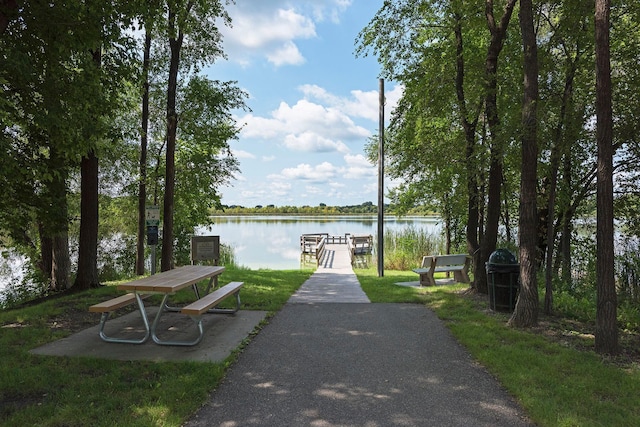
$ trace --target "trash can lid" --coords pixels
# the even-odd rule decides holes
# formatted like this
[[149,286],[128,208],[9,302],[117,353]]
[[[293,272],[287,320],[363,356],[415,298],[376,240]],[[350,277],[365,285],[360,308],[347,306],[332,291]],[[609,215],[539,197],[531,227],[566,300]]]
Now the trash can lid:
[[507,249],[498,249],[492,253],[489,258],[488,263],[493,264],[501,264],[505,265],[512,264],[517,264],[516,256]]

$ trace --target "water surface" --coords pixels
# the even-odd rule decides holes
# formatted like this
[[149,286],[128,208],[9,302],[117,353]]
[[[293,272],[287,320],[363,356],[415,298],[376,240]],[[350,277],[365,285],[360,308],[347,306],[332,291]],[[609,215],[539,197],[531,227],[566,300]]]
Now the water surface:
[[[342,235],[349,234],[377,236],[377,216],[217,216],[213,217],[214,225],[199,229],[197,235],[219,235],[221,243],[233,247],[237,264],[254,269],[264,268],[273,269],[298,269],[301,263],[300,238],[301,234],[326,233],[333,235]],[[410,227],[416,230],[422,230],[426,233],[437,233],[440,228],[439,217],[401,217],[389,216],[384,218],[384,230],[400,231]]]

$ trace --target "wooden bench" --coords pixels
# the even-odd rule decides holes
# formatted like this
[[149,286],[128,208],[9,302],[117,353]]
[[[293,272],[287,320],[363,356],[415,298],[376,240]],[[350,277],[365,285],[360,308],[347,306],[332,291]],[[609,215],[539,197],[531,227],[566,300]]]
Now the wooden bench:
[[[152,327],[152,338],[157,344],[166,345],[192,346],[198,344],[202,339],[204,335],[204,331],[202,321],[202,315],[206,313],[221,313],[232,314],[238,311],[241,305],[240,297],[239,293],[244,284],[243,282],[231,282],[223,286],[193,302],[183,307],[180,311],[183,314],[189,315],[196,324],[199,333],[197,338],[192,341],[166,341],[158,339],[155,333],[155,327]],[[216,308],[222,301],[233,294],[236,300],[236,307],[233,309],[224,309]]]
[[[240,307],[239,291],[245,283],[241,282],[231,282],[226,285],[219,288],[213,292],[206,295],[194,302],[182,308],[181,313],[193,316],[199,316],[215,307],[230,295],[236,295],[236,308],[232,311],[223,311],[226,312],[236,312]],[[217,309],[217,313],[224,309]]]
[[420,268],[411,270],[420,275],[420,282],[421,286],[436,286],[434,274],[441,272],[453,272],[455,281],[459,283],[469,283],[470,280],[468,276],[469,258],[466,254],[456,254],[452,255],[444,255],[424,256]]
[[109,313],[123,307],[135,302],[135,294],[130,293],[128,294],[122,295],[114,298],[110,300],[106,301],[90,306],[89,310],[90,312],[105,313]]

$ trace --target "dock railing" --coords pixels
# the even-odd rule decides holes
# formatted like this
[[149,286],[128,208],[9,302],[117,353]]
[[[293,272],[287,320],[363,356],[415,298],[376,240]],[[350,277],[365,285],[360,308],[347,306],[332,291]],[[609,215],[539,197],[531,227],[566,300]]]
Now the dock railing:
[[300,245],[302,253],[312,254],[316,252],[319,244],[323,237],[327,237],[329,233],[315,233],[313,234],[304,234],[300,236]]
[[349,233],[342,235],[330,235],[327,233],[313,233],[311,234],[304,234],[300,236],[300,245],[302,254],[306,254],[315,255],[317,265],[319,265],[324,255],[327,244],[344,244],[348,245],[348,251],[350,256],[350,260],[353,265],[356,255],[362,255],[371,254],[373,243],[373,235],[353,235]]
[[317,266],[319,266],[323,257],[325,252],[326,246],[327,237],[325,236],[321,238],[321,239],[317,246],[315,256],[316,254],[316,260]]

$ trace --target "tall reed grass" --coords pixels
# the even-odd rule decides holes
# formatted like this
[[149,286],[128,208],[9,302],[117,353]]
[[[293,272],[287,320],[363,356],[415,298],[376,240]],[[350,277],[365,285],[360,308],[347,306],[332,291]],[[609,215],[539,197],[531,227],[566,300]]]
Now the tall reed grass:
[[445,243],[443,237],[435,233],[427,232],[423,229],[410,226],[398,231],[391,230],[384,233],[384,265],[385,269],[396,270],[409,270],[419,266],[423,256],[444,253]]

